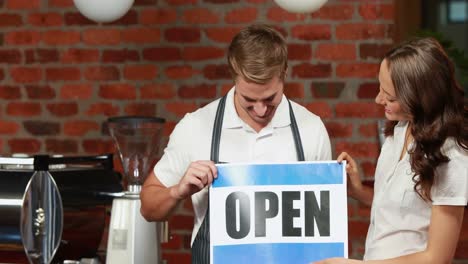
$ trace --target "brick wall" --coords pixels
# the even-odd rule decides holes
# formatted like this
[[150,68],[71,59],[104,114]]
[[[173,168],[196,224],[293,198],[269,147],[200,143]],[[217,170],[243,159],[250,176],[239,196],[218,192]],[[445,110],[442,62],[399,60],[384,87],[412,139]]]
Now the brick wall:
[[[394,26],[394,5],[392,0],[367,1],[331,0],[319,11],[312,14],[291,14],[282,10],[269,0],[137,0],[128,14],[118,21],[108,24],[96,24],[81,16],[74,7],[72,0],[0,0],[0,155],[16,153],[98,154],[114,151],[111,139],[103,133],[103,123],[109,116],[126,115],[144,115],[165,117],[167,121],[163,143],[179,119],[187,112],[192,111],[224,94],[232,85],[225,61],[226,49],[233,35],[240,29],[254,22],[273,23],[286,37],[289,44],[290,69],[285,92],[289,96],[323,118],[332,140],[335,155],[344,150],[352,153],[359,162],[366,178],[372,179],[379,148],[376,130],[376,120],[383,118],[383,111],[372,101],[378,90],[376,77],[381,56],[391,45]],[[190,201],[186,203],[170,221],[171,239],[164,247],[164,257],[170,263],[190,263],[190,238],[193,216]],[[350,199],[349,206],[350,256],[359,258],[362,254],[370,210]],[[465,227],[457,257],[468,260],[468,235]]]

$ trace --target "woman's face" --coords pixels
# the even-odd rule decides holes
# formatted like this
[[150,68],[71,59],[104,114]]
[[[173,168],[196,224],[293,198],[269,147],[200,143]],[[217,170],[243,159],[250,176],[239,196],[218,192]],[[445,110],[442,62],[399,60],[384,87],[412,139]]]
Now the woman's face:
[[396,97],[395,90],[390,74],[386,60],[383,60],[380,66],[380,70],[378,79],[380,84],[379,88],[379,92],[375,99],[375,102],[380,105],[384,106],[386,118],[391,121],[395,121],[410,120],[409,116],[403,112],[402,108],[401,108],[399,99]]

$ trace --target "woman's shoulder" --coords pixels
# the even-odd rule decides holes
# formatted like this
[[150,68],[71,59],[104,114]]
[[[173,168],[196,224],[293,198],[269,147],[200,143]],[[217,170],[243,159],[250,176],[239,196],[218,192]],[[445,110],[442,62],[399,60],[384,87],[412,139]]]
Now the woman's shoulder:
[[455,158],[459,159],[466,160],[468,161],[468,153],[466,149],[459,145],[457,141],[453,138],[448,138],[444,143],[440,151],[450,159],[454,159]]

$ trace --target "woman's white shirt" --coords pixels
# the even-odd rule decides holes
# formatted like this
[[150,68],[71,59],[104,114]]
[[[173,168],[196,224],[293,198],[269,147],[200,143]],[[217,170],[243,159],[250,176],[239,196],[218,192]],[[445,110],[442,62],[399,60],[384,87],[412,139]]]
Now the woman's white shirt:
[[447,140],[442,149],[443,153],[449,157],[450,161],[437,168],[435,181],[431,191],[432,203],[424,201],[414,190],[413,173],[410,165],[408,152],[403,158],[399,160],[404,144],[407,126],[407,122],[399,122],[395,127],[393,137],[387,137],[378,160],[375,174],[374,195],[371,212],[371,220],[366,241],[365,260],[384,259],[396,257],[421,251],[425,249],[427,244],[432,205],[442,205],[465,206],[468,200],[468,155],[452,140]]

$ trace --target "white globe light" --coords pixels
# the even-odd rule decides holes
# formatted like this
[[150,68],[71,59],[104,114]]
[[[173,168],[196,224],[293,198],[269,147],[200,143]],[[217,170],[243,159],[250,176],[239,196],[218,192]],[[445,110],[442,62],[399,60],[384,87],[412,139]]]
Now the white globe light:
[[75,5],[82,15],[93,21],[98,22],[111,22],[116,20],[120,18],[126,14],[133,4],[134,0],[73,0]]
[[302,13],[313,12],[317,10],[323,6],[327,1],[328,0],[274,0],[279,6],[287,11],[295,13]]

